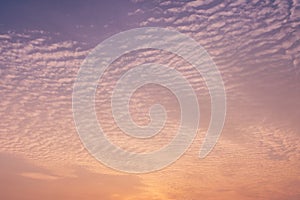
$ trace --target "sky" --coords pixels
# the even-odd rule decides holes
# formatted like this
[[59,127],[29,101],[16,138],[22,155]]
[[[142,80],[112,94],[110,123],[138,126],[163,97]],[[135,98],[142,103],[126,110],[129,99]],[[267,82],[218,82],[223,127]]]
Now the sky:
[[[95,200],[173,200],[177,199],[250,200],[254,199],[295,200],[300,199],[300,58],[300,0],[248,0],[226,1],[212,0],[182,1],[161,0],[61,1],[4,1],[0,2],[0,189],[0,199],[13,200],[55,199],[62,200],[75,199]],[[155,172],[134,174],[114,170],[95,159],[80,140],[73,117],[72,102],[73,86],[83,61],[98,44],[114,35],[124,31],[144,27],[159,27],[178,31],[193,39],[207,51],[222,76],[226,93],[226,117],[223,129],[216,145],[205,158],[199,158],[199,151],[209,126],[211,114],[211,98],[204,79],[192,65],[179,56],[163,50],[145,49],[128,53],[115,60],[103,74],[95,93],[95,107],[97,118],[109,140],[115,145],[132,152],[141,153],[155,151],[171,141],[180,125],[180,104],[171,90],[156,84],[148,84],[137,89],[132,95],[130,101],[130,115],[139,126],[147,125],[151,121],[148,113],[151,106],[158,103],[164,106],[167,116],[163,129],[152,138],[144,139],[130,137],[119,128],[112,115],[111,100],[114,88],[123,74],[137,66],[150,62],[163,64],[179,71],[193,87],[200,109],[200,121],[194,141],[184,154],[172,164]],[[170,74],[164,72],[162,76],[165,81],[175,79]]]

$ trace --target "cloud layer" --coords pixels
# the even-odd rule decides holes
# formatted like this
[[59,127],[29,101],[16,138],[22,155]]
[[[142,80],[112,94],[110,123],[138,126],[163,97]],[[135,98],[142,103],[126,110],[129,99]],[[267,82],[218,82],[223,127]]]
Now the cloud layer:
[[[299,199],[300,173],[299,119],[300,95],[300,39],[300,1],[222,1],[133,1],[128,5],[131,9],[111,20],[105,25],[96,24],[97,20],[85,20],[81,26],[77,26],[78,31],[86,34],[77,40],[73,37],[67,38],[63,31],[25,30],[14,31],[9,29],[0,32],[0,153],[0,163],[5,173],[0,173],[0,178],[18,184],[19,188],[32,186],[28,192],[22,190],[21,194],[31,200],[36,187],[43,191],[36,196],[63,199],[89,194],[89,198],[118,199],[212,199]],[[130,107],[133,120],[141,126],[149,123],[149,107],[155,103],[160,103],[165,107],[168,117],[164,129],[156,136],[148,140],[132,138],[122,132],[112,118],[110,98],[114,87],[122,74],[138,65],[148,63],[158,63],[166,65],[179,71],[192,85],[198,97],[201,113],[200,128],[196,139],[186,154],[172,165],[156,173],[134,176],[127,176],[106,167],[94,159],[85,149],[77,135],[72,112],[72,89],[78,71],[83,60],[98,42],[118,31],[144,26],[158,26],[177,30],[191,37],[205,48],[216,64],[222,74],[227,94],[227,115],[225,127],[215,149],[203,160],[198,159],[198,153],[210,120],[210,97],[204,80],[190,64],[180,57],[164,51],[149,49],[129,53],[116,60],[103,75],[96,92],[95,105],[98,119],[110,140],[115,144],[130,151],[139,152],[150,152],[169,143],[178,129],[180,118],[179,104],[171,90],[154,84],[147,85],[138,89],[131,98]],[[21,199],[7,187],[7,193],[3,193],[5,199]],[[92,25],[95,30],[88,35],[82,28]],[[46,192],[49,186],[56,195],[52,196]],[[174,80],[167,74],[163,74],[165,80]],[[16,167],[11,167],[2,163],[8,163]],[[112,13],[106,13],[108,19]],[[105,184],[105,189],[98,191]],[[97,32],[103,34],[96,37]],[[21,156],[15,158],[11,154]],[[87,186],[81,190],[82,184]]]

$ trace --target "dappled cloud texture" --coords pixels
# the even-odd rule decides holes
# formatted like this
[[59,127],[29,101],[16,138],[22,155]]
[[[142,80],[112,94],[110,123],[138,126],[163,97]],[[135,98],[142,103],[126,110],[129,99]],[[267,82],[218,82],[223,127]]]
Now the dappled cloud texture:
[[[0,174],[0,199],[89,199],[117,200],[230,199],[254,199],[295,200],[300,199],[300,128],[299,124],[300,112],[300,6],[299,0],[231,1],[205,0],[193,1],[156,1],[134,0],[130,1],[79,1],[19,2],[2,1],[0,9]],[[153,173],[134,175],[118,172],[107,167],[99,162],[88,153],[77,134],[72,111],[72,97],[73,85],[82,62],[92,49],[103,40],[119,32],[138,27],[161,27],[176,30],[189,36],[206,49],[220,71],[224,82],[227,96],[227,109],[225,125],[217,144],[209,155],[203,159],[198,159],[199,151],[210,122],[210,97],[204,78],[184,59],[169,52],[152,49],[147,49],[131,52],[115,60],[99,80],[99,84],[95,95],[95,108],[98,120],[110,142],[129,151],[141,153],[153,151],[167,145],[175,135],[180,123],[180,107],[175,95],[167,88],[154,84],[149,84],[137,89],[130,100],[130,112],[134,121],[140,126],[149,124],[149,108],[154,104],[159,103],[164,106],[168,117],[161,132],[148,140],[133,138],[122,132],[113,119],[111,105],[111,95],[117,82],[125,72],[139,65],[147,63],[159,63],[179,71],[191,84],[198,98],[201,118],[196,138],[186,153],[172,165]],[[174,80],[169,74],[162,74],[166,80]]]

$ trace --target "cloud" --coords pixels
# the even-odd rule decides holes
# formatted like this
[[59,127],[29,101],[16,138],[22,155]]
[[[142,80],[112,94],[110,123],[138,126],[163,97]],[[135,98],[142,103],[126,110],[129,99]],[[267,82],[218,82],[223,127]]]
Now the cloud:
[[110,175],[95,173],[93,173],[80,167],[74,168],[74,177],[69,177],[59,176],[51,174],[48,170],[35,165],[23,158],[9,153],[0,153],[1,170],[0,175],[2,182],[0,183],[2,190],[0,197],[2,199],[54,199],[81,199],[85,198],[94,199],[99,199],[99,198],[107,200],[120,199],[119,197],[126,198],[132,194],[136,194],[140,192],[140,187],[143,186],[138,178],[131,175]]
[[[64,198],[66,194],[71,199],[87,196],[91,198],[112,199],[193,199],[201,197],[208,199],[299,199],[298,189],[299,185],[299,116],[300,99],[299,64],[299,1],[277,1],[239,1],[229,2],[209,1],[156,1],[152,2],[134,1],[140,7],[128,14],[132,23],[137,27],[144,26],[159,26],[181,31],[194,39],[207,50],[220,70],[225,84],[227,95],[227,120],[219,142],[209,156],[202,160],[198,160],[198,153],[210,119],[210,97],[204,81],[191,65],[178,56],[159,50],[146,50],[130,53],[116,60],[103,75],[96,92],[96,107],[98,119],[112,142],[130,151],[145,152],[159,148],[171,141],[178,126],[181,111],[173,94],[165,88],[152,84],[138,89],[131,100],[131,108],[132,116],[136,123],[144,126],[149,120],[148,112],[151,105],[158,102],[164,105],[169,115],[165,129],[155,137],[148,141],[130,138],[118,128],[112,118],[110,99],[114,86],[123,73],[138,65],[150,62],[164,64],[176,69],[188,79],[198,95],[201,113],[201,124],[197,138],[187,153],[179,160],[172,165],[156,173],[137,176],[125,176],[108,168],[97,161],[85,150],[76,132],[72,111],[72,88],[81,63],[91,50],[100,41],[92,39],[84,42],[67,39],[60,34],[34,30],[0,33],[0,152],[9,152],[27,158],[34,167],[16,159],[0,157],[2,176],[10,183],[15,184],[23,192],[15,193],[9,186],[5,186],[8,192],[0,199],[19,199],[21,194],[29,198],[38,191],[37,197]],[[167,74],[162,74],[165,80],[174,80]],[[31,188],[21,188],[33,184]],[[46,193],[50,189],[53,194]],[[7,163],[12,165],[1,165]]]
[[24,172],[20,174],[22,176],[33,179],[42,180],[55,180],[59,178],[59,177],[49,175],[41,173],[29,172]]

